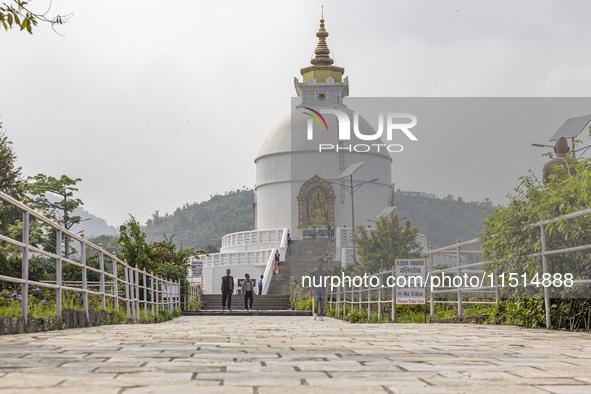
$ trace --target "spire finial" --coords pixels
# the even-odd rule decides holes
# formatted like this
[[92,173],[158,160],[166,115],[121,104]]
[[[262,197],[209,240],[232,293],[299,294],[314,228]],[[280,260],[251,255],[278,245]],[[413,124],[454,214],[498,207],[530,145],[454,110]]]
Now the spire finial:
[[330,51],[326,42],[326,38],[329,34],[325,29],[324,23],[323,12],[323,7],[322,10],[322,16],[320,20],[320,26],[319,30],[316,34],[319,40],[315,52],[315,57],[311,60],[311,64],[315,65],[331,65],[335,62],[329,57]]
[[321,17],[323,20],[323,5],[321,5]]

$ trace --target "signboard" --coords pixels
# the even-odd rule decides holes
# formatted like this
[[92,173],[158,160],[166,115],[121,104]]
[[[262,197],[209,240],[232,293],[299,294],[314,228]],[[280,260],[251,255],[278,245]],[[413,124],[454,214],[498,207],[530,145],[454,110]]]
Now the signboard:
[[191,273],[193,277],[202,277],[203,271],[203,261],[199,260],[195,260],[191,261],[192,269],[191,268]]
[[395,263],[396,287],[396,304],[425,304],[425,259],[397,259]]

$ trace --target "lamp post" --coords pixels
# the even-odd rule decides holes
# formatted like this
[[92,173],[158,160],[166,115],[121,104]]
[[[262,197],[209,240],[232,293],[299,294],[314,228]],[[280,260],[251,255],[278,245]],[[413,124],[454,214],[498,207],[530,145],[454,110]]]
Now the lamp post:
[[[355,229],[354,197],[354,193],[364,184],[377,181],[379,178],[374,179],[367,181],[362,182],[356,185],[353,185],[353,174],[366,162],[362,162],[356,163],[351,165],[342,173],[336,179],[341,179],[349,177],[350,185],[346,185],[345,183],[337,183],[346,189],[347,191],[351,195],[352,229],[351,239],[353,243],[353,259],[356,263],[356,244],[354,240],[353,236]],[[328,182],[330,183],[334,183],[336,182]]]

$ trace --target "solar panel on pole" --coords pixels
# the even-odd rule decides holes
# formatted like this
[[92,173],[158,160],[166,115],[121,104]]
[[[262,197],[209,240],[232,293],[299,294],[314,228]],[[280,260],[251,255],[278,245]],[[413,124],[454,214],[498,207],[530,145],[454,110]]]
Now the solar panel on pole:
[[555,141],[561,137],[570,138],[574,138],[578,136],[587,126],[591,120],[591,115],[586,115],[567,119],[549,141]]

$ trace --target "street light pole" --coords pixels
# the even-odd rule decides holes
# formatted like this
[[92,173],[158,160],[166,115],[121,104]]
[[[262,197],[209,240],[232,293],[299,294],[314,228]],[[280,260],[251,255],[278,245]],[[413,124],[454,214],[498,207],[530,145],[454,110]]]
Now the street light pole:
[[341,183],[339,184],[349,192],[351,196],[352,227],[351,240],[353,244],[353,259],[356,264],[356,243],[354,239],[355,223],[354,200],[354,195],[355,191],[359,189],[363,184],[376,181],[378,178],[368,181],[366,181],[354,186],[353,183],[353,174],[366,162],[360,162],[351,165],[341,174],[336,179],[342,179],[348,177],[350,178],[350,185],[348,191],[345,183]]

